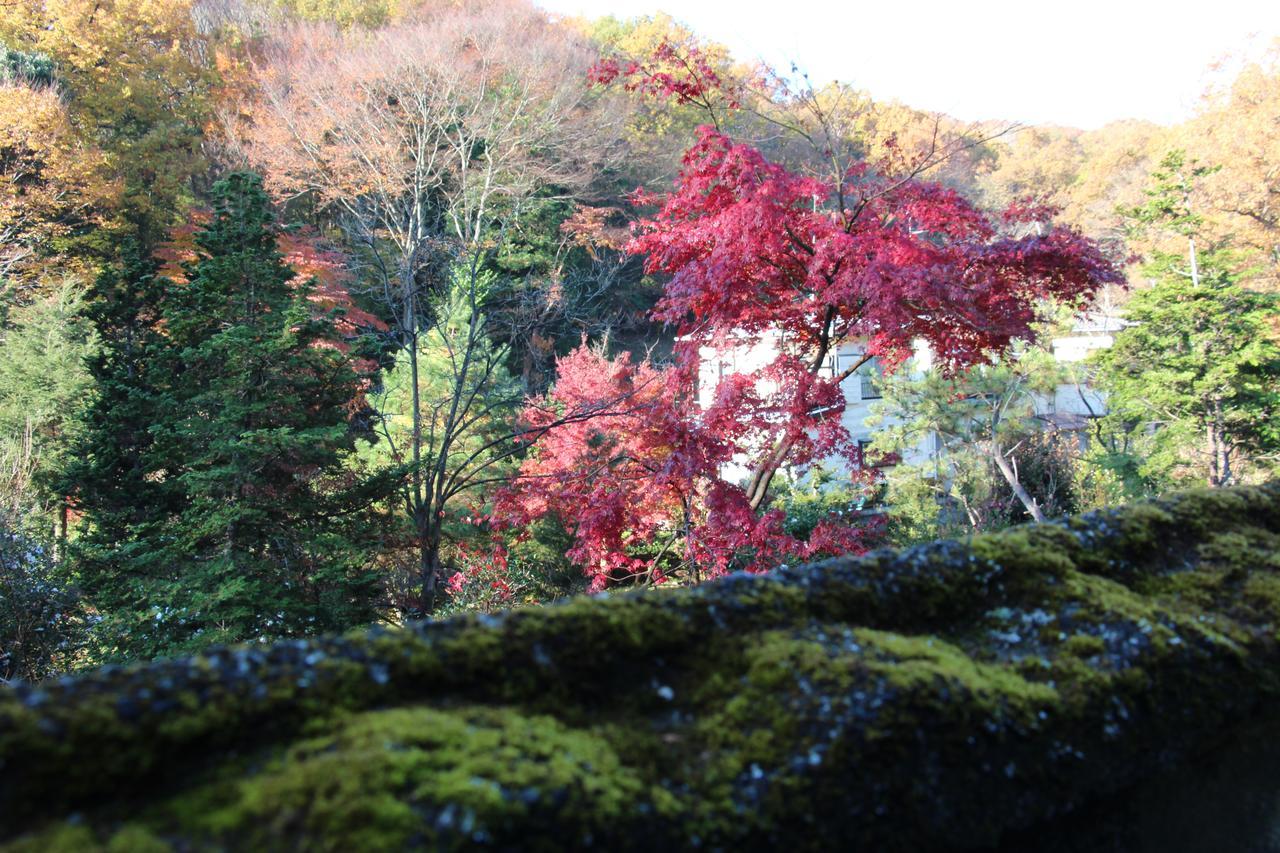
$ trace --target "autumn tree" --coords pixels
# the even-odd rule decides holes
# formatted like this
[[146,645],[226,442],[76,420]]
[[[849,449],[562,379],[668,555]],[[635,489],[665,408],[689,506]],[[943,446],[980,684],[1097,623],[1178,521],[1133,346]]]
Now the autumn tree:
[[672,276],[658,314],[679,327],[687,359],[696,357],[699,348],[724,348],[732,334],[780,335],[779,355],[758,377],[777,388],[741,414],[763,426],[764,446],[745,496],[758,509],[779,466],[790,457],[801,463],[839,452],[847,438],[825,407],[842,405],[838,385],[862,365],[856,362],[830,378],[820,375],[829,354],[844,340],[867,340],[863,362],[877,356],[892,365],[908,355],[915,340],[925,340],[943,365],[970,364],[1029,334],[1039,298],[1083,302],[1099,285],[1119,278],[1108,262],[1078,233],[1057,229],[1015,239],[1004,235],[1000,225],[949,190],[913,177],[896,179],[864,167],[850,172],[838,186],[799,176],[710,130],[690,153],[680,183],[634,243],[632,250],[646,254],[648,269]]
[[85,256],[101,258],[108,250],[113,235],[110,222],[120,200],[120,184],[114,180],[104,153],[76,129],[73,118],[57,90],[34,70],[38,64],[29,58],[20,63],[10,54],[12,73],[0,66],[0,277],[26,299],[41,287],[41,278],[56,279],[59,273],[86,272]]
[[[718,477],[748,430],[736,417],[733,405],[714,405],[705,411],[696,409],[695,391],[682,371],[622,355],[612,360],[602,349],[583,346],[557,362],[557,382],[544,398],[529,402],[521,417],[535,439],[515,481],[498,494],[494,521],[519,530],[546,516],[562,519],[574,537],[567,556],[583,568],[595,592],[619,583],[661,583],[668,580],[695,581],[742,567],[764,570],[784,560],[860,549],[861,533],[821,520],[803,541],[787,532],[783,513],[777,510],[756,514],[739,498],[741,490]],[[594,410],[598,414],[565,422],[562,412]],[[749,392],[741,384],[721,402]]]
[[[618,63],[627,63],[631,57],[646,57],[651,75],[681,75],[689,73],[684,61],[693,49],[704,65],[697,72],[709,80],[730,80],[750,70],[735,63],[727,47],[706,41],[668,14],[658,13],[625,20],[610,16],[589,20],[572,20],[568,25],[580,29],[604,56],[617,57]],[[628,161],[626,175],[632,182],[625,190],[638,186],[661,186],[669,184],[679,171],[681,154],[696,137],[697,127],[706,121],[707,108],[717,109],[722,117],[728,118],[724,107],[725,93],[712,85],[706,88],[708,99],[701,103],[682,103],[653,98],[638,78],[625,94],[629,107],[624,115],[623,137],[632,156]],[[609,66],[601,66],[597,70],[606,71]]]
[[[407,468],[408,512],[415,526],[423,600],[432,602],[441,574],[437,521],[456,492],[445,486],[475,416],[475,391],[495,369],[482,314],[488,294],[505,284],[485,285],[482,272],[501,256],[504,243],[522,226],[532,198],[567,197],[586,183],[609,151],[601,142],[601,114],[588,108],[594,97],[583,82],[592,55],[581,45],[552,32],[543,14],[522,3],[499,2],[425,9],[412,18],[374,32],[301,26],[282,32],[269,62],[261,67],[262,101],[246,134],[248,155],[264,165],[276,194],[312,205],[319,215],[342,229],[369,294],[378,301],[404,354],[410,432],[399,447]],[[425,399],[422,354],[434,337],[462,347],[451,352],[453,380],[446,402]],[[544,293],[528,295],[547,304],[558,298],[551,280]],[[458,307],[475,313],[459,317]]]
[[[575,536],[567,557],[583,567],[594,591],[630,577],[659,583],[666,574],[675,574],[685,557],[682,539],[695,521],[691,476],[672,465],[674,448],[691,440],[672,378],[645,361],[634,362],[625,354],[612,361],[603,351],[583,346],[557,362],[557,382],[544,398],[526,407],[521,419],[532,427],[551,426],[561,411],[595,406],[608,416],[548,429],[523,463],[516,483],[499,494],[495,513],[498,524],[518,529],[547,514],[564,519]],[[634,553],[637,545],[654,547],[653,560]]]
[[1255,61],[1245,62],[1229,85],[1209,92],[1197,116],[1180,133],[1188,152],[1205,161],[1219,164],[1223,167],[1203,180],[1204,212],[1213,233],[1232,236],[1237,248],[1250,254],[1249,278],[1274,290],[1280,287],[1280,130],[1273,119],[1280,110],[1280,39]]
[[[59,151],[101,152],[109,177],[121,196],[109,212],[112,226],[153,246],[162,239],[182,208],[192,200],[196,180],[206,165],[200,145],[218,84],[216,33],[198,31],[191,0],[151,0],[144,2],[81,0],[18,0],[0,6],[0,42],[15,50],[44,56],[53,63],[55,84],[63,97],[62,139],[55,143]],[[94,272],[113,257],[111,242],[96,248],[107,254],[91,258]],[[76,165],[82,173],[96,163],[91,155]]]
[[[879,160],[864,159],[861,141],[843,137],[833,123],[824,123],[821,101],[810,98],[812,123],[796,127],[802,138],[818,141],[814,158],[790,168],[706,125],[687,155],[673,191],[661,198],[642,198],[658,208],[642,220],[628,250],[644,257],[647,272],[669,278],[655,315],[676,329],[675,403],[686,435],[674,430],[666,441],[673,449],[660,470],[686,472],[685,492],[706,505],[705,523],[737,530],[736,541],[747,547],[766,518],[770,483],[783,464],[800,468],[833,456],[844,456],[856,470],[860,455],[839,419],[845,400],[839,384],[875,357],[892,367],[923,340],[948,370],[982,361],[1028,335],[1042,299],[1081,305],[1103,284],[1120,280],[1117,272],[1091,243],[1071,230],[1045,227],[1017,237],[1008,228],[1035,213],[1014,207],[995,217],[979,210],[955,191],[923,177],[944,152],[926,149],[920,156],[893,150]],[[697,415],[689,409],[700,361],[741,346],[744,341],[770,340],[777,353],[755,372],[721,377],[707,409]],[[672,76],[635,62],[605,64],[597,78],[635,80],[655,93],[696,103],[706,74]],[[737,454],[750,460],[754,470],[743,487],[726,483],[711,474],[720,459]],[[828,359],[846,341],[864,343],[863,355],[840,370],[828,370]],[[545,493],[536,477],[521,486],[526,503]],[[711,425],[711,433],[695,442],[688,437],[699,421]],[[551,444],[533,447],[534,466]],[[715,456],[706,453],[707,442],[722,443]],[[695,54],[689,67],[701,68]]]
[[333,24],[343,28],[357,26],[371,28],[383,25],[404,11],[409,4],[394,0],[269,0],[266,4],[271,9],[300,20]]
[[998,209],[1016,203],[1040,204],[1056,212],[1055,220],[1105,243],[1118,243],[1123,237],[1123,219],[1116,211],[1142,203],[1146,178],[1166,147],[1170,130],[1145,122],[1127,119],[1090,131],[1051,126],[1024,127],[990,143],[995,158],[976,171],[974,182],[985,204]]

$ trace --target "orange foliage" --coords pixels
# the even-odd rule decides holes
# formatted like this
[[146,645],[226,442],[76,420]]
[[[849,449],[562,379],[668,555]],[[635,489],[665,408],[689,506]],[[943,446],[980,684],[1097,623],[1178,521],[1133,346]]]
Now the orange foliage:
[[1255,283],[1280,291],[1280,111],[1280,38],[1258,61],[1245,63],[1229,87],[1209,94],[1198,117],[1190,123],[1186,131],[1188,152],[1202,162],[1223,167],[1205,180],[1206,201],[1211,211],[1209,225],[1220,236],[1231,235],[1237,242],[1253,252],[1252,262],[1262,264]]
[[[310,229],[293,229],[278,235],[278,246],[286,262],[296,273],[293,282],[296,286],[311,282],[312,288],[307,298],[320,312],[338,311],[340,315],[335,324],[341,337],[326,344],[344,352],[350,351],[349,340],[366,331],[387,331],[387,324],[378,317],[357,305],[350,290],[353,279],[344,254]],[[198,260],[198,251],[193,238],[212,217],[207,210],[193,211],[186,223],[172,230],[169,240],[156,250],[155,256],[160,262],[159,274],[179,283],[186,282],[186,266]]]
[[[33,88],[20,84],[0,83],[0,273],[16,280],[21,285],[31,285],[38,270],[36,262],[56,257],[78,240],[105,237],[93,232],[108,226],[108,213],[119,202],[120,184],[110,179],[104,154],[76,134],[61,98],[50,88]],[[79,265],[63,257],[61,266],[76,272]]]

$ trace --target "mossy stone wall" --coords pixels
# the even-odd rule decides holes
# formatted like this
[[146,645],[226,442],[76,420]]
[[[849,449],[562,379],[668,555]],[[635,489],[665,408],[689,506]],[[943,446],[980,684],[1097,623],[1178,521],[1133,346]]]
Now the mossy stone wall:
[[1088,809],[1183,758],[1203,754],[1247,723],[1272,718],[1280,683],[1280,485],[1198,492],[1005,533],[729,578],[694,589],[581,599],[547,607],[260,647],[240,647],[0,691],[0,836],[10,850],[431,849],[783,849],[962,850],[990,846],[1074,810]]

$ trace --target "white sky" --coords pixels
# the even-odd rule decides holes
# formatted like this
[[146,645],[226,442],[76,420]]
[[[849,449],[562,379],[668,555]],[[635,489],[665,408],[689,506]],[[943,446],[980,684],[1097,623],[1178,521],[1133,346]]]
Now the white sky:
[[1140,118],[1169,124],[1187,118],[1210,79],[1209,66],[1228,53],[1256,52],[1280,33],[1280,0],[949,0],[845,0],[534,0],[541,7],[557,14],[630,17],[665,10],[704,37],[727,44],[739,59],[762,58],[784,71],[794,62],[818,84],[835,78],[852,83],[880,99],[898,99],[919,109],[942,111],[964,120],[999,119],[1094,128],[1119,118]]

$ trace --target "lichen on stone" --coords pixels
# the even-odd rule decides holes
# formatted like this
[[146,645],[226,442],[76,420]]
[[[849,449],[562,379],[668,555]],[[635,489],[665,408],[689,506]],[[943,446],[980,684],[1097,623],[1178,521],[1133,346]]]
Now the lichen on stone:
[[0,846],[7,850],[446,849],[864,848],[884,851],[985,848],[1071,810],[1090,808],[1179,759],[1201,754],[1247,722],[1270,719],[1280,687],[1280,485],[1198,492],[990,535],[728,578],[693,589],[584,598],[546,607],[259,647],[240,647],[0,690]]

